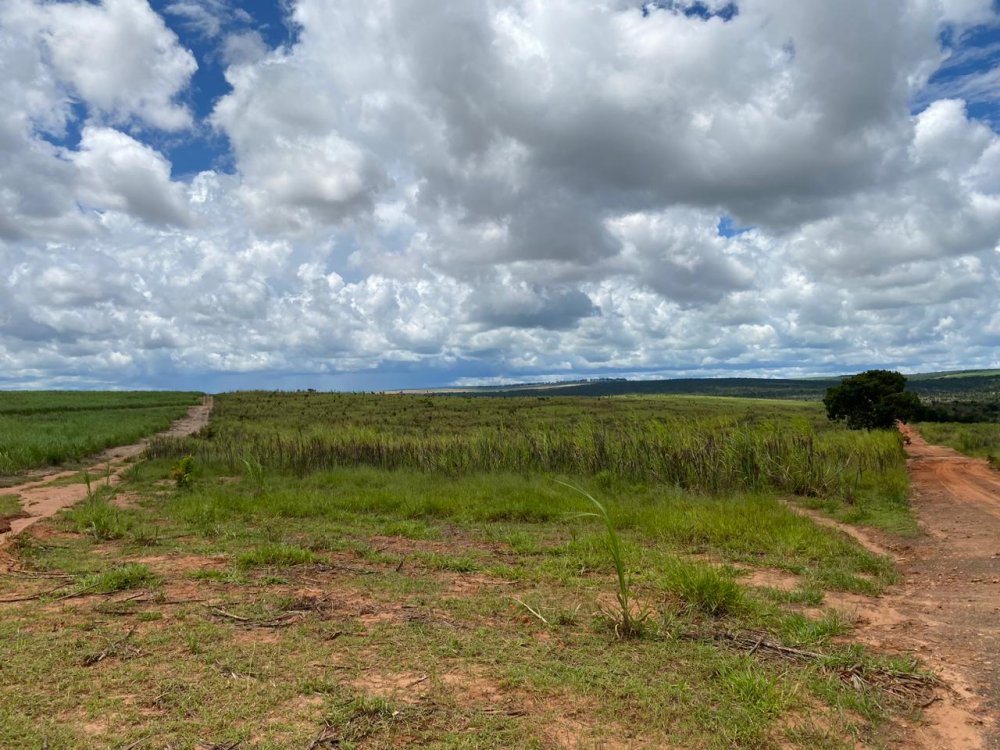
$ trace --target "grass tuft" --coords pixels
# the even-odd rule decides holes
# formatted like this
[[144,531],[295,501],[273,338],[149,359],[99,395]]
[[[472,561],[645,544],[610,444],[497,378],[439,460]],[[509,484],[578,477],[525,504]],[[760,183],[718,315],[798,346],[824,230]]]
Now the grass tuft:
[[80,580],[77,590],[81,592],[106,594],[126,590],[148,587],[156,583],[158,579],[145,564],[129,563],[105,571],[87,576]]
[[236,564],[243,568],[273,566],[292,566],[310,564],[317,562],[318,558],[315,553],[305,548],[294,545],[282,543],[266,543],[236,557]]
[[120,509],[110,504],[104,491],[99,490],[89,495],[85,501],[65,511],[65,517],[76,532],[92,536],[96,542],[123,538],[129,533],[131,526],[128,516]]
[[709,616],[716,617],[738,613],[743,610],[745,602],[745,589],[735,580],[733,575],[715,566],[703,563],[675,559],[669,562],[661,580],[664,588],[680,597],[688,608]]

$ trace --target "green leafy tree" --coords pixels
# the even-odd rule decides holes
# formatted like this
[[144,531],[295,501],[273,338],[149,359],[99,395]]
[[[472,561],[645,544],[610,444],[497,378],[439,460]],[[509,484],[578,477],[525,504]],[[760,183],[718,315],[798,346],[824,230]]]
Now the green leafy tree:
[[877,429],[892,428],[897,420],[907,421],[920,413],[921,405],[919,398],[916,394],[906,391],[906,377],[897,372],[885,370],[870,370],[843,380],[839,386],[828,389],[824,401],[829,419],[835,421],[845,420],[850,429]]

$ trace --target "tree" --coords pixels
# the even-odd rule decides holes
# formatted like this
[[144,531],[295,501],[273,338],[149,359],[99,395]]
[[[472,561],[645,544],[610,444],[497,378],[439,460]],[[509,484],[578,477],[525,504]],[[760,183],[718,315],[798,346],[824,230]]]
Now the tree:
[[897,420],[906,421],[917,415],[922,407],[919,398],[915,393],[906,391],[906,377],[897,372],[884,370],[871,370],[843,379],[839,386],[829,388],[823,401],[829,419],[833,421],[846,420],[849,429],[877,429],[892,428]]

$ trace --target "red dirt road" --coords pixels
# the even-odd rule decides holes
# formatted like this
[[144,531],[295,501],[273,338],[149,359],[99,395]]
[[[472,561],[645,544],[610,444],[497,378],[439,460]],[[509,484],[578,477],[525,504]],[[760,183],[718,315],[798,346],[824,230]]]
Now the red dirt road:
[[[77,474],[80,471],[50,471],[26,483],[6,488],[0,488],[0,495],[18,495],[24,516],[10,520],[10,530],[0,534],[0,548],[8,539],[44,518],[51,517],[61,510],[78,502],[87,496],[86,484],[79,483],[51,486],[54,481]],[[92,486],[98,486],[103,483],[110,472],[110,482],[115,485],[128,460],[142,454],[148,441],[144,440],[134,444],[110,449],[99,455],[97,461],[88,470],[92,477]],[[187,415],[173,423],[171,427],[159,435],[166,436],[183,436],[192,434],[208,424],[213,404],[212,396],[205,396],[201,403],[190,408]]]
[[1000,473],[991,469],[985,460],[970,458],[945,447],[930,445],[910,426],[901,426],[908,444],[912,507],[926,535],[904,545],[887,544],[895,556],[903,578],[901,589],[881,599],[859,631],[862,638],[885,649],[916,652],[943,680],[947,687],[926,711],[926,724],[915,729],[903,747],[949,750],[1000,750],[1000,527]]

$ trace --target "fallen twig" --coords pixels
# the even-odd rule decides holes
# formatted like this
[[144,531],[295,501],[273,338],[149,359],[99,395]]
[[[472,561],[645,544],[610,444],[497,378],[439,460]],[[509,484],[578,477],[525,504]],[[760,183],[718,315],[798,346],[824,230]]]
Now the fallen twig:
[[216,615],[242,622],[252,622],[251,618],[236,615],[216,607],[211,608],[211,610]]
[[75,578],[71,574],[37,571],[31,571],[20,568],[14,568],[9,571],[9,574],[32,578],[55,578],[70,579]]
[[137,629],[138,625],[136,623],[128,632],[125,636],[112,644],[98,654],[92,655],[84,659],[83,666],[89,666],[98,663],[111,656],[116,654],[120,648],[125,647],[128,641]]
[[53,599],[53,602],[56,602],[85,595],[95,589],[100,584],[95,582],[95,583],[78,590]]
[[543,623],[547,625],[549,624],[542,614],[537,610],[516,597],[512,597],[513,600],[528,610],[529,612]]
[[320,747],[323,743],[331,743],[331,746],[335,746],[339,744],[334,727],[328,723],[312,742],[308,745],[307,750],[315,750]]
[[211,607],[210,610],[212,614],[232,620],[250,626],[270,628],[275,627],[284,627],[292,624],[296,619],[300,618],[303,613],[298,611],[291,612],[280,617],[266,620],[240,616],[217,607]]
[[36,594],[18,597],[0,599],[0,603],[12,603],[28,601],[42,598],[59,590],[65,588],[68,584],[64,583],[52,589],[42,592]]
[[315,569],[322,570],[342,570],[354,573],[360,575],[376,575],[381,573],[383,571],[360,568],[339,564],[321,563],[315,566]]
[[858,690],[875,685],[891,695],[909,700],[922,700],[924,706],[932,704],[934,697],[927,699],[927,693],[942,685],[935,675],[905,672],[875,665],[869,666],[858,663],[846,667],[829,664],[831,656],[817,652],[787,646],[768,640],[764,635],[747,635],[722,632],[711,635],[714,640],[724,640],[746,649],[749,655],[762,650],[795,660],[820,662],[824,671],[836,673],[841,680]]

